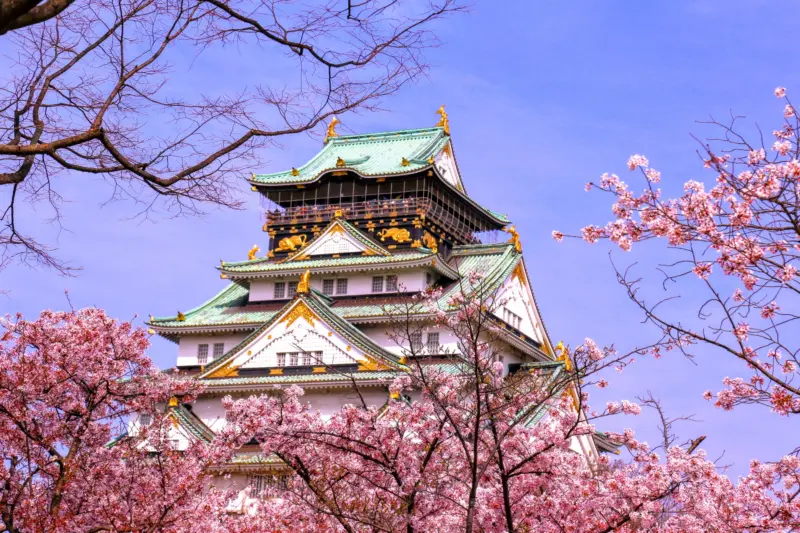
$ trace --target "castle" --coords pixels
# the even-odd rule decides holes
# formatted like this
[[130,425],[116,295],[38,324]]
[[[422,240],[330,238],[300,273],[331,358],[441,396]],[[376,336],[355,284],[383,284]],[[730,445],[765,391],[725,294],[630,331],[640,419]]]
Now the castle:
[[[480,271],[484,286],[502,296],[503,305],[496,314],[502,348],[498,358],[510,371],[525,364],[553,361],[556,357],[536,306],[518,235],[505,216],[484,207],[468,196],[456,159],[446,112],[441,107],[439,124],[429,128],[358,135],[338,135],[332,122],[322,150],[307,163],[281,173],[251,175],[252,190],[263,197],[269,248],[260,258],[258,246],[250,250],[247,261],[223,261],[218,267],[220,277],[231,281],[222,291],[196,308],[168,317],[150,317],[150,330],[177,344],[177,368],[201,380],[206,392],[189,406],[174,398],[167,408],[176,423],[175,446],[180,448],[192,439],[209,439],[226,422],[221,397],[265,393],[294,384],[302,386],[312,407],[325,414],[355,400],[354,383],[365,401],[382,406],[389,398],[388,386],[394,376],[407,370],[406,348],[390,335],[387,308],[400,305],[432,286],[442,287],[441,306],[456,292],[472,290],[460,281]],[[253,446],[244,448],[230,464],[220,466],[232,482],[245,487],[255,496],[268,496],[280,492],[279,464]],[[409,336],[415,354],[423,354],[429,364],[444,364],[459,348],[448,332],[425,326]],[[608,446],[600,437],[575,442],[575,450],[591,455]],[[501,243],[481,243],[481,236],[507,230]],[[407,318],[423,322],[431,317],[421,314]]]

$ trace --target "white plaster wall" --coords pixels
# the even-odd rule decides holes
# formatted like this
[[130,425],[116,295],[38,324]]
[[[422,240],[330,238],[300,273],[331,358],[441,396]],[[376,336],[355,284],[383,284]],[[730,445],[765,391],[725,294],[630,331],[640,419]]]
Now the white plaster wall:
[[504,307],[508,309],[513,313],[522,318],[520,329],[518,330],[541,343],[542,341],[540,332],[541,328],[536,311],[535,306],[526,287],[520,282],[519,278],[513,277],[509,277],[504,284],[498,294],[497,301],[503,304],[497,306],[495,315],[502,320],[504,320],[502,308]]
[[[372,295],[372,276],[384,276],[392,274],[397,275],[399,290],[407,292],[418,292],[427,288],[424,269],[413,269],[413,270],[393,272],[388,270],[382,272],[378,271],[369,274],[339,275],[312,274],[311,287],[322,292],[323,279],[331,279],[348,278],[348,289],[347,296],[358,295]],[[287,276],[268,280],[255,280],[250,283],[249,302],[274,300],[274,285],[276,281],[283,282],[298,281],[299,276]]]
[[[328,417],[340,409],[344,404],[353,404],[360,405],[360,397],[349,387],[333,386],[329,388],[307,388],[301,401],[310,403],[312,410],[319,411],[323,416]],[[199,397],[192,405],[192,412],[215,432],[220,431],[225,425],[225,411],[222,405],[222,396],[212,397]],[[388,382],[386,388],[378,387],[361,388],[361,394],[368,405],[382,406],[388,399]],[[255,393],[239,394],[232,393],[234,400],[260,394]]]
[[[390,331],[391,325],[383,324],[376,326],[359,327],[359,329],[378,345],[398,356],[407,355],[408,344],[407,342],[402,346],[398,345],[398,341],[390,338]],[[458,353],[457,338],[449,331],[435,326],[427,327],[422,330],[422,340],[423,344],[427,344],[427,334],[431,332],[439,332],[440,353]],[[423,350],[422,355],[427,355],[427,351]]]
[[190,335],[182,336],[179,340],[177,366],[188,366],[197,365],[197,353],[199,344],[209,344],[209,363],[212,359],[213,355],[213,344],[222,342],[225,346],[225,351],[234,347],[246,337],[247,333],[238,333],[240,334],[218,335]]

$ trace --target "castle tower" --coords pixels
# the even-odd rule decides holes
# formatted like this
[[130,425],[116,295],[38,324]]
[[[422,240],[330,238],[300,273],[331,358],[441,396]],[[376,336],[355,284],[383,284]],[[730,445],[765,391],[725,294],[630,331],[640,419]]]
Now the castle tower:
[[[178,440],[208,439],[225,423],[221,397],[257,394],[294,384],[302,385],[312,406],[327,414],[356,399],[352,384],[356,382],[365,400],[381,406],[388,400],[388,385],[397,373],[407,371],[409,346],[400,344],[389,333],[389,307],[402,306],[417,294],[433,286],[442,287],[441,308],[457,292],[473,290],[462,281],[479,272],[483,277],[483,290],[497,291],[505,303],[494,318],[501,327],[502,353],[499,357],[512,372],[522,364],[553,361],[553,349],[537,310],[517,234],[504,216],[483,207],[468,195],[456,161],[446,113],[442,107],[440,124],[431,128],[359,135],[338,135],[332,123],[322,150],[306,164],[279,173],[251,175],[250,184],[265,202],[265,231],[270,243],[261,254],[255,246],[246,261],[223,261],[217,269],[231,283],[214,297],[195,308],[170,317],[150,318],[149,327],[178,344],[177,368],[194,376],[205,385],[205,393],[190,406],[174,401],[168,408],[181,429]],[[268,493],[281,483],[270,471],[278,466],[255,448],[245,449],[227,469],[242,484],[245,475],[256,492]],[[406,339],[416,355],[425,357],[426,364],[446,364],[458,348],[455,339],[434,327],[424,327]],[[480,235],[505,229],[510,233],[501,244],[481,244]],[[430,315],[410,316],[424,324]]]

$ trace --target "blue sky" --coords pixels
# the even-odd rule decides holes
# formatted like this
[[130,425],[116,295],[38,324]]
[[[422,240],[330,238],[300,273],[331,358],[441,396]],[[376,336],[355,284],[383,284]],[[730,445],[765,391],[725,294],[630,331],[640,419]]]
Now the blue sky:
[[[434,125],[436,108],[446,102],[458,161],[470,194],[483,205],[507,214],[518,226],[537,298],[552,337],[574,345],[589,337],[624,348],[653,338],[615,281],[605,246],[553,242],[551,230],[575,231],[588,223],[604,223],[610,216],[608,199],[582,191],[584,183],[609,170],[623,175],[628,155],[643,152],[662,173],[664,190],[676,190],[688,179],[705,179],[690,133],[702,136],[710,131],[695,121],[733,111],[772,129],[783,106],[771,95],[776,84],[800,89],[798,70],[789,68],[791,38],[800,6],[762,1],[718,2],[543,1],[491,2],[478,0],[468,14],[449,19],[436,28],[444,44],[430,53],[431,74],[382,104],[387,112],[340,117],[346,130],[358,133]],[[167,213],[147,221],[131,220],[136,208],[123,202],[101,205],[112,193],[102,181],[82,175],[64,179],[66,231],[55,234],[36,213],[25,213],[30,229],[53,237],[62,257],[84,268],[76,278],[62,278],[50,272],[13,267],[0,272],[0,286],[10,291],[0,298],[0,311],[34,315],[44,308],[66,308],[65,288],[76,306],[96,305],[123,319],[169,314],[198,305],[222,287],[214,268],[221,259],[242,259],[253,242],[265,245],[254,195],[243,212],[213,210],[202,218],[170,218]],[[709,435],[704,447],[734,474],[742,473],[751,457],[770,460],[794,448],[800,433],[789,421],[755,408],[727,413],[714,409],[700,397],[704,389],[717,389],[722,377],[741,373],[719,354],[710,353],[692,363],[677,356],[638,362],[622,374],[609,376],[612,386],[602,397],[631,398],[650,389],[673,414],[694,413],[701,422],[679,428],[686,438]],[[197,61],[183,76],[187,84],[240,71],[243,76],[271,76],[260,55],[229,49],[224,69],[218,61]],[[302,164],[320,148],[320,139],[301,135],[262,155],[269,162],[255,172],[271,172]],[[654,419],[644,416],[610,422],[613,430],[629,425],[655,443]],[[630,254],[613,251],[614,260],[622,264],[656,261],[659,248],[648,247]],[[175,363],[176,345],[156,340],[151,354],[162,367]]]

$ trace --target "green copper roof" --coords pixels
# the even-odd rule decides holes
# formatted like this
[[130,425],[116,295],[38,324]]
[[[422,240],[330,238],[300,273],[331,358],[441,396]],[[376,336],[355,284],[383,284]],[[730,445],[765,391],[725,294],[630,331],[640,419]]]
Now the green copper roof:
[[[364,176],[381,176],[403,174],[418,171],[431,165],[425,160],[431,156],[435,156],[448,143],[449,137],[441,127],[370,134],[341,136],[330,138],[321,151],[307,163],[297,168],[299,175],[293,176],[291,170],[269,174],[255,174],[250,181],[255,185],[300,184],[314,181],[325,172],[346,169],[355,171]],[[337,161],[340,157],[345,162],[344,167],[337,167]],[[409,164],[402,166],[404,157]]]
[[180,427],[186,430],[193,437],[210,443],[214,436],[213,431],[195,415],[183,405],[179,405],[172,407],[168,407],[168,412],[174,415]]
[[[483,207],[467,195],[461,183],[457,186],[442,178],[436,165],[428,162],[428,157],[436,157],[450,141],[450,136],[440,127],[429,128],[369,134],[349,135],[330,138],[321,151],[306,164],[296,168],[297,176],[293,175],[293,170],[267,174],[254,174],[249,181],[254,185],[304,185],[314,182],[327,173],[345,170],[354,172],[363,177],[380,177],[400,175],[413,173],[430,168],[443,184],[501,226],[510,222],[507,217]],[[340,158],[345,166],[336,166]]]
[[408,268],[429,265],[444,275],[452,279],[457,279],[457,273],[444,262],[437,254],[433,254],[428,250],[423,251],[414,250],[386,256],[372,256],[354,255],[335,258],[330,257],[285,261],[263,258],[250,261],[234,263],[226,263],[217,269],[234,278],[246,278],[269,274],[278,275],[298,275],[308,269],[314,272],[325,272],[341,270],[352,270],[361,267],[368,269],[390,266],[397,268]]
[[[206,303],[185,313],[185,321],[178,321],[176,317],[154,318],[149,324],[164,334],[195,328],[214,327],[231,327],[241,329],[251,329],[262,325],[279,313],[286,303],[281,301],[248,305],[247,300],[249,283],[231,284]],[[456,272],[461,280],[448,285],[438,303],[445,310],[449,299],[463,289],[468,295],[478,291],[488,294],[497,289],[510,274],[521,258],[512,244],[496,244],[460,246],[454,248],[448,267]],[[394,297],[375,297],[367,295],[356,298],[334,299],[326,311],[347,320],[362,318],[378,318],[386,315],[393,302],[405,302],[409,296],[401,295]],[[469,287],[464,280],[474,273],[481,273],[483,277],[478,287]],[[374,256],[358,257],[366,259]],[[337,261],[350,258],[338,258]]]

